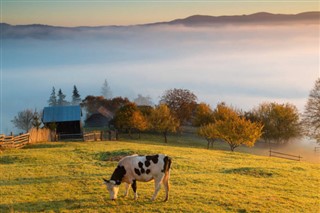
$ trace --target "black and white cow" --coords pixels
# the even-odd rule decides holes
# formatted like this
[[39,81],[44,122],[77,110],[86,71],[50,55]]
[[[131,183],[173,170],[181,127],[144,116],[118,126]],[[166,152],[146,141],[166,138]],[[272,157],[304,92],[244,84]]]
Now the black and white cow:
[[155,190],[151,200],[155,200],[163,182],[165,188],[166,194],[165,201],[167,201],[169,197],[169,181],[171,162],[171,158],[165,155],[161,154],[150,156],[142,156],[134,155],[125,157],[120,160],[117,167],[114,171],[110,179],[110,180],[103,179],[105,183],[110,194],[110,200],[116,200],[119,189],[119,185],[123,182],[126,182],[126,187],[125,196],[128,196],[130,184],[134,192],[134,199],[136,200],[138,196],[137,193],[137,186],[136,181],[146,182],[154,180],[155,186]]

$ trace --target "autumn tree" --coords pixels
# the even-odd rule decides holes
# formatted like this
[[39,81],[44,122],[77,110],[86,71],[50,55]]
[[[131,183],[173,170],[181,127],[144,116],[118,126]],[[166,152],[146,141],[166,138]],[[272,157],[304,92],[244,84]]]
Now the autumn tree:
[[137,130],[138,130],[139,134],[139,140],[141,137],[141,132],[142,132],[148,129],[149,125],[147,118],[140,112],[142,111],[137,110],[133,112],[132,118],[132,122],[133,126],[132,127]]
[[272,103],[263,103],[257,108],[252,110],[253,114],[251,116],[255,120],[260,121],[264,125],[262,138],[268,142],[273,141],[279,144],[287,143],[290,139],[295,138],[300,136],[302,131],[301,126],[299,120],[299,114],[297,108],[293,105],[288,103],[284,104]]
[[134,121],[134,117],[133,117],[136,111],[138,111],[137,105],[133,103],[129,103],[120,108],[117,111],[115,115],[114,122],[117,129],[123,130],[127,130],[129,134],[130,138],[132,129],[135,127]]
[[197,98],[196,95],[189,90],[185,89],[178,89],[174,88],[176,89],[171,89],[164,92],[163,96],[161,98],[160,103],[165,104],[169,107],[174,116],[178,119],[181,125],[190,120],[191,117],[194,110],[195,110]]
[[158,106],[151,112],[151,114],[149,118],[150,125],[152,129],[164,135],[165,143],[167,143],[167,137],[168,133],[172,132],[176,132],[179,127],[179,122],[172,114],[169,107],[164,104],[162,104]]
[[320,144],[320,78],[316,80],[314,87],[311,91],[303,114],[303,123],[306,134],[310,137],[313,138]]
[[24,131],[27,132],[32,128],[33,124],[32,124],[34,117],[35,114],[33,110],[29,109],[28,109],[18,112],[18,115],[14,117],[14,118],[11,122],[13,123],[15,127]]
[[198,134],[206,138],[211,139],[217,138],[221,139],[229,144],[231,151],[234,151],[235,148],[241,145],[245,145],[250,147],[254,145],[255,143],[260,137],[262,133],[262,124],[252,122],[239,115],[236,110],[232,109],[232,108],[220,103],[215,111],[215,118],[214,122],[200,127]]
[[213,110],[211,108],[208,104],[204,103],[199,103],[196,108],[195,113],[193,120],[193,125],[196,126],[200,126],[208,124],[213,122],[214,120]]

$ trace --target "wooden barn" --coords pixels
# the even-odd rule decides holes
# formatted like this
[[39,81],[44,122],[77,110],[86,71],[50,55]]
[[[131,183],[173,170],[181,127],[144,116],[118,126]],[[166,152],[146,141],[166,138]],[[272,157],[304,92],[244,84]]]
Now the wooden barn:
[[81,115],[82,116],[81,108],[78,104],[78,106],[59,106],[45,107],[43,111],[42,121],[46,126],[55,125],[56,127],[56,134],[60,136],[61,139],[64,135],[65,138],[71,138],[82,137]]

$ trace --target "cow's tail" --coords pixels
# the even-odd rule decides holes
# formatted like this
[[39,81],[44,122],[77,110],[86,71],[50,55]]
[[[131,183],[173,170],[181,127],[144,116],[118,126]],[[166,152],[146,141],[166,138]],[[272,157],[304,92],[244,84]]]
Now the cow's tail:
[[168,179],[169,178],[171,166],[172,160],[169,156],[166,156],[164,159],[164,167],[165,177],[166,175]]

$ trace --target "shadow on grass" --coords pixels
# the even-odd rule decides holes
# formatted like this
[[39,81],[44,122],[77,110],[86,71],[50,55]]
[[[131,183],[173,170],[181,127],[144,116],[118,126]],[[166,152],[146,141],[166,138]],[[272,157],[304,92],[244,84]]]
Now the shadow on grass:
[[66,146],[63,144],[47,143],[44,143],[42,144],[31,144],[24,147],[22,148],[25,149],[34,149],[49,148],[60,148]]
[[26,202],[21,203],[5,204],[0,204],[0,212],[45,212],[50,211],[59,212],[65,210],[81,210],[85,211],[85,209],[91,208],[90,206],[86,206],[86,203],[90,202],[90,203],[94,202],[94,200],[88,199],[64,199],[66,200],[50,201]]
[[250,176],[258,178],[267,178],[272,177],[277,174],[275,173],[263,168],[245,167],[241,167],[243,168],[238,168],[223,170],[223,173],[230,174],[236,174]]

